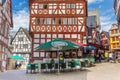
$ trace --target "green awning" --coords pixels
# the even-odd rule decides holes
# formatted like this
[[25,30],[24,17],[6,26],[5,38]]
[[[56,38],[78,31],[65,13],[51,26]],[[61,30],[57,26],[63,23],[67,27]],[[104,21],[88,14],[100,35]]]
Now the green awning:
[[21,60],[25,60],[22,56],[16,55],[14,55],[9,58]]
[[58,38],[57,38],[53,40],[52,40],[41,45],[35,48],[35,50],[39,50],[52,51],[65,50],[76,49],[80,48],[80,46],[71,42],[66,40],[62,40]]

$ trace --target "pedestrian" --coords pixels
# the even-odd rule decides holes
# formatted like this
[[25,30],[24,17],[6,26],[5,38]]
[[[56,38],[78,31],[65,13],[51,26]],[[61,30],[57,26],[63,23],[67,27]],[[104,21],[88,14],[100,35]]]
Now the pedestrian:
[[108,59],[109,55],[107,51],[106,50],[104,54],[105,58],[105,61],[108,62]]
[[109,53],[109,62],[113,62],[112,61],[113,54],[111,53]]
[[116,56],[113,52],[112,59],[113,57],[113,62],[116,63]]
[[113,53],[116,59],[118,58],[118,53],[119,52],[115,51]]
[[17,60],[15,63],[15,69],[19,68],[17,67],[18,65],[17,64]]

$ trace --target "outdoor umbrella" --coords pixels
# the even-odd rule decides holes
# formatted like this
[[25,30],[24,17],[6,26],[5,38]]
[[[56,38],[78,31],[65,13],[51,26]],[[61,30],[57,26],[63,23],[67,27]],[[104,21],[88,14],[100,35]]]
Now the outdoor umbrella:
[[[62,40],[58,38],[57,38],[53,40],[43,44],[37,47],[36,46],[36,50],[40,50],[51,51],[57,51],[58,55],[59,53],[59,50],[65,50],[76,49],[80,48],[80,46],[71,42],[66,40]],[[58,64],[58,74],[59,72],[59,62]],[[58,56],[58,61],[59,59],[59,55]]]
[[80,48],[80,46],[71,42],[66,40],[62,40],[58,38],[57,38],[53,40],[52,40],[41,45],[35,48],[37,50],[43,50],[48,51],[52,51],[65,50],[76,49]]
[[80,42],[76,42],[74,43],[80,46],[86,46],[88,45]]
[[97,48],[94,46],[85,46],[85,49],[88,50],[95,50]]
[[10,57],[13,59],[24,60],[25,60],[22,56],[14,55]]

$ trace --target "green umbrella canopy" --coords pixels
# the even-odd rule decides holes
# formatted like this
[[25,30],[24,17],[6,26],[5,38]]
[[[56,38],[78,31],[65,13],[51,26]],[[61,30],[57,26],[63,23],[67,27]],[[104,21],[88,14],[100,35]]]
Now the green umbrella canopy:
[[58,38],[57,38],[53,40],[52,40],[41,45],[35,48],[36,50],[40,50],[51,51],[64,50],[76,49],[80,48],[80,46],[71,42],[66,40],[62,40]]
[[25,60],[22,56],[14,55],[10,57],[13,59],[24,60]]

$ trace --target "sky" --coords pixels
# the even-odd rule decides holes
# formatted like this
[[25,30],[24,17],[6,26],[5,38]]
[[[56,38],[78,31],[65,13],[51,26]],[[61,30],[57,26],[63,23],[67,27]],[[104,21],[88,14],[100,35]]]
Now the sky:
[[[100,19],[101,27],[101,32],[102,30],[106,31],[110,31],[109,30],[111,26],[111,24],[116,23],[116,18],[113,7],[114,1],[115,0],[88,0],[88,10],[100,9],[99,10]],[[18,27],[23,27],[28,29],[29,27],[29,13],[28,0],[12,0],[12,10],[13,14],[12,12],[13,16],[13,29],[11,30],[16,31],[20,28]]]

